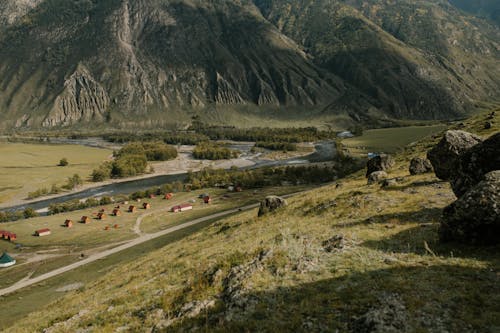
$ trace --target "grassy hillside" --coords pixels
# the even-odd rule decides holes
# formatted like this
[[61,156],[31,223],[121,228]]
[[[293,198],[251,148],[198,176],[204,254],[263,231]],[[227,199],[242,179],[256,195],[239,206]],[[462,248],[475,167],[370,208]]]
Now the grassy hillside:
[[[290,199],[289,206],[274,214],[261,218],[256,218],[256,211],[246,212],[220,221],[192,235],[138,258],[135,262],[119,267],[19,322],[6,331],[27,332],[49,328],[48,332],[63,332],[90,329],[97,332],[152,330],[156,332],[191,331],[195,329],[224,332],[247,331],[371,331],[367,326],[371,318],[386,330],[417,332],[467,331],[495,332],[500,327],[499,248],[477,248],[451,243],[438,243],[437,232],[442,208],[455,199],[448,184],[437,179],[433,174],[410,176],[407,170],[410,158],[423,155],[440,137],[434,136],[421,141],[397,156],[397,164],[389,176],[405,178],[399,185],[383,189],[376,185],[367,186],[363,171],[338,181],[340,186],[330,185]],[[484,131],[485,113],[463,123],[463,128],[485,137],[498,131],[498,127]],[[497,112],[495,126],[500,120]]]

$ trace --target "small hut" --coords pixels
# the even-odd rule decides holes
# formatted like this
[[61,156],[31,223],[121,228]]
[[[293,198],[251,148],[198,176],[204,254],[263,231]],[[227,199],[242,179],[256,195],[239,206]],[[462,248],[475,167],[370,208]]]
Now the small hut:
[[121,216],[122,214],[120,210],[120,209],[115,208],[113,211],[113,216]]
[[46,229],[42,229],[35,231],[35,236],[41,237],[50,235],[51,233],[50,229],[44,228]]
[[108,226],[107,226],[103,229],[107,231],[111,228]]
[[210,204],[212,200],[210,196],[205,196],[203,199],[205,204]]
[[116,229],[120,228],[119,227],[119,225],[118,224],[114,224],[113,228],[114,227]]
[[17,239],[17,235],[13,233],[10,233],[7,238],[8,240],[12,242],[16,240]]
[[150,204],[145,202],[144,204],[143,202],[143,209],[147,209],[146,210],[151,208],[151,205]]
[[171,212],[177,213],[178,212],[182,212],[193,209],[193,206],[189,204],[180,204],[182,205],[178,205],[171,208]]
[[165,193],[164,199],[168,200],[172,199],[173,195],[173,193],[167,193],[166,195]]
[[156,196],[154,194],[150,194],[149,197],[150,199],[154,199]]
[[84,224],[89,224],[91,221],[90,217],[86,216],[82,216],[81,220],[79,221]]
[[133,213],[137,211],[137,210],[136,206],[132,205],[130,206],[129,207],[128,212]]
[[64,224],[66,228],[67,227],[68,228],[72,228],[73,226],[73,221],[69,219],[67,219]]
[[16,262],[16,260],[11,257],[6,253],[4,252],[0,258],[0,268],[3,268],[13,266]]
[[107,217],[105,213],[104,212],[100,212],[99,214],[98,212],[97,219],[101,220],[105,220]]

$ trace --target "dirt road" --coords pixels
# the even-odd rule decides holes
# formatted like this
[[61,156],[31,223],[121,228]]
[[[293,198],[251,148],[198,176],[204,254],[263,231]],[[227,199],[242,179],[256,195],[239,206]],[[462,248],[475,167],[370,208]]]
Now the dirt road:
[[139,237],[132,240],[120,246],[91,255],[87,258],[36,277],[22,280],[15,284],[7,288],[0,290],[0,296],[6,295],[12,293],[21,289],[38,283],[69,271],[96,261],[143,243],[151,240],[203,222],[214,219],[223,217],[235,213],[256,208],[260,204],[253,204],[232,209],[202,217],[152,234],[143,234]]

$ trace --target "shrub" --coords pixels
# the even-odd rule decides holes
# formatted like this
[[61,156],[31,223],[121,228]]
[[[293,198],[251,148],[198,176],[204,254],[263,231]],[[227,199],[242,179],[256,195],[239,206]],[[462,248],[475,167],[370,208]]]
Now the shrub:
[[62,166],[63,167],[69,165],[69,163],[67,159],[66,158],[62,158],[59,162],[58,166]]

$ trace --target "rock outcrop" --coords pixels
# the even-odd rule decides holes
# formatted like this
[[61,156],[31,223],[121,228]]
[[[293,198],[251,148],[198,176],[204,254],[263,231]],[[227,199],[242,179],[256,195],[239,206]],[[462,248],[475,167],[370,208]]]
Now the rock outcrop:
[[486,173],[496,170],[500,170],[500,133],[497,133],[483,142],[474,146],[459,156],[454,169],[454,175],[451,181],[452,188],[457,197],[461,197],[465,193],[471,188],[481,181]]
[[373,172],[380,171],[387,171],[394,166],[395,162],[391,155],[386,154],[382,154],[375,157],[374,157],[367,162],[367,168],[366,177],[369,177]]
[[99,122],[105,118],[105,114],[110,103],[110,100],[106,91],[92,76],[85,67],[80,65],[74,73],[66,80],[64,90],[57,98],[53,108],[41,125],[45,127],[64,126],[73,124],[82,121],[88,122],[93,120]]
[[451,240],[474,244],[486,245],[499,243],[500,227],[500,172],[499,170],[488,173],[483,180],[469,190],[456,201],[444,209],[443,214],[443,218],[440,229],[440,238],[444,241],[449,241]]
[[278,209],[287,205],[287,201],[283,198],[276,196],[268,196],[260,203],[260,207],[258,213],[259,217],[271,212],[275,211]]
[[410,161],[409,171],[411,175],[415,175],[428,173],[433,171],[433,168],[431,162],[427,159],[416,157]]
[[433,149],[428,152],[427,157],[431,162],[437,177],[443,180],[449,180],[453,179],[457,161],[459,156],[469,149],[482,141],[482,139],[475,135],[464,131],[456,130],[451,130],[446,132],[442,139]]

